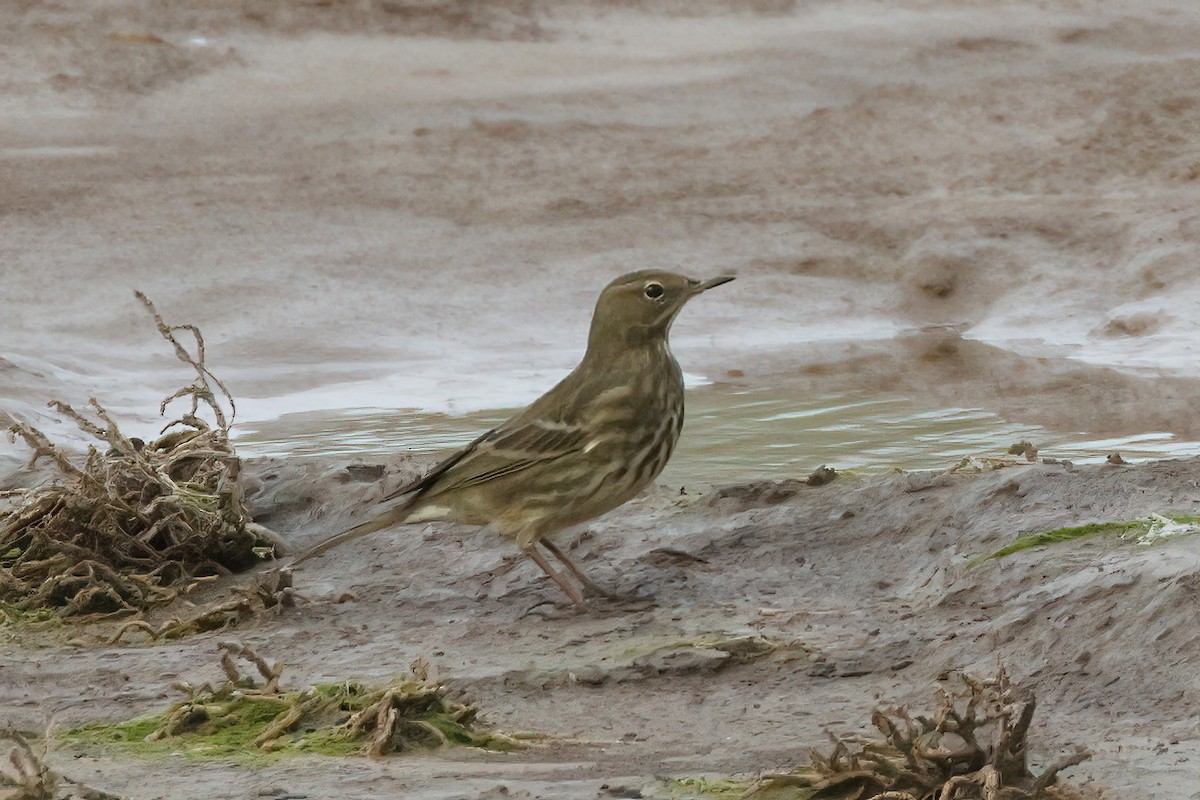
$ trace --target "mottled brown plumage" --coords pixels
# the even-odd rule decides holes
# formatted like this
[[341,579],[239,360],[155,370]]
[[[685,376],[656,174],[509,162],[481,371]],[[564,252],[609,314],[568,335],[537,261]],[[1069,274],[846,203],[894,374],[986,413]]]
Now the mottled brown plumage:
[[682,373],[668,346],[669,327],[687,299],[733,278],[722,277],[702,282],[664,271],[646,269],[619,277],[604,289],[597,303],[584,359],[569,375],[530,406],[437,465],[424,477],[390,494],[384,502],[408,496],[400,504],[368,522],[336,535],[295,559],[296,565],[337,545],[396,524],[443,520],[490,526],[509,536],[579,605],[583,593],[552,567],[536,547],[539,542],[589,590],[601,592],[547,537],[567,527],[597,517],[636,496],[662,471],[680,434],[684,416]]

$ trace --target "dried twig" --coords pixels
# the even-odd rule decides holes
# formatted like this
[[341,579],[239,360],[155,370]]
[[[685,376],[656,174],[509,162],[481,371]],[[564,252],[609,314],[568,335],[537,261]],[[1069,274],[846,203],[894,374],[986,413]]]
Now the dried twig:
[[85,800],[121,800],[115,796],[86,786],[54,771],[46,763],[51,738],[49,727],[36,750],[25,736],[12,729],[0,730],[0,743],[7,742],[10,746],[6,765],[0,760],[0,796],[6,800],[69,800],[76,797]]
[[[25,607],[54,607],[64,616],[101,613],[131,613],[175,598],[176,586],[198,575],[248,569],[264,555],[281,553],[279,537],[250,521],[239,480],[241,463],[229,440],[229,427],[237,411],[228,389],[206,366],[203,336],[193,325],[168,326],[146,296],[136,293],[179,358],[195,371],[195,381],[163,400],[161,412],[175,399],[191,397],[191,409],[165,427],[163,436],[150,444],[125,436],[109,412],[93,397],[87,414],[57,400],[49,405],[94,439],[81,468],[72,463],[41,431],[21,422],[11,428],[11,436],[20,437],[34,450],[33,461],[46,457],[58,467],[63,479],[49,486],[16,494],[17,505],[0,512],[0,601]],[[180,330],[192,334],[196,353],[189,352],[174,334]],[[216,424],[209,424],[198,415],[207,408]],[[181,424],[185,429],[164,432]]]
[[1092,754],[1088,749],[1079,748],[1073,753],[1055,761],[1045,769],[1043,773],[1036,778],[1030,788],[1034,798],[1041,798],[1046,790],[1056,782],[1058,773],[1063,769],[1077,765],[1091,758]]
[[[182,388],[162,401],[159,413],[165,415],[167,406],[176,399],[188,396],[192,398],[191,413],[168,425],[164,430],[178,424],[184,424],[190,427],[200,427],[195,424],[200,402],[204,402],[212,411],[219,428],[226,431],[236,415],[236,406],[232,395],[222,381],[209,370],[205,363],[205,343],[199,328],[191,324],[172,326],[167,325],[151,301],[141,291],[135,291],[136,296],[153,316],[160,334],[173,345],[178,358],[193,367],[198,375],[192,386]],[[198,353],[194,356],[174,337],[174,331],[187,331],[193,335]],[[210,381],[217,386],[230,408],[228,423],[218,399],[211,389]]]
[[866,797],[870,800],[913,800],[936,797],[946,800],[1038,800],[1056,780],[1058,771],[1083,761],[1091,755],[1083,749],[1054,763],[1036,778],[1027,768],[1027,735],[1036,704],[1032,692],[1013,685],[1003,667],[993,678],[983,680],[959,673],[960,689],[952,690],[944,686],[935,691],[936,706],[932,716],[912,715],[904,708],[875,710],[871,720],[883,739],[834,738],[834,748],[828,756],[813,752],[810,766],[788,774],[764,776],[751,794],[785,786],[812,789],[813,796],[830,799]]
[[[152,741],[194,734],[204,736],[224,726],[235,725],[247,704],[257,704],[256,723],[263,728],[247,732],[254,747],[273,751],[295,746],[303,749],[305,737],[319,731],[320,738],[360,743],[363,751],[377,757],[396,751],[443,746],[454,742],[483,747],[515,747],[515,741],[495,733],[474,730],[476,708],[449,700],[445,688],[417,674],[401,677],[382,689],[368,690],[352,682],[333,687],[310,687],[300,692],[281,690],[279,683],[283,667],[280,662],[270,663],[242,642],[222,642],[221,666],[227,681],[215,687],[204,685],[198,688],[184,682],[175,686],[187,696],[166,710],[158,727],[146,739]],[[260,684],[238,672],[236,660],[252,663],[264,681]],[[268,723],[261,723],[262,704],[279,710]]]
[[232,684],[241,684],[241,679],[233,664],[232,657],[240,658],[253,664],[266,682],[257,692],[263,694],[278,693],[278,684],[284,665],[280,662],[270,665],[253,650],[249,646],[239,642],[221,642],[217,646],[224,651],[221,661],[223,668]]

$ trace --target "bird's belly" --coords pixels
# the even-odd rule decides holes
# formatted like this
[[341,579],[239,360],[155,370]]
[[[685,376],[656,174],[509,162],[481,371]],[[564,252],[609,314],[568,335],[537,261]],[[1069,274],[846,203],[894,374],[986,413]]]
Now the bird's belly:
[[676,438],[669,435],[665,441],[649,441],[634,449],[614,442],[602,442],[585,453],[563,458],[539,468],[538,475],[512,476],[486,488],[490,496],[478,505],[495,510],[491,522],[497,529],[516,535],[528,536],[531,530],[539,536],[595,518],[624,504],[637,495],[657,477],[670,454]]
[[445,516],[423,516],[427,519],[444,519],[471,524],[491,524],[497,531],[517,537],[520,544],[527,544],[555,531],[600,516],[634,498],[661,473],[681,432],[683,417],[682,386],[679,381],[669,381],[657,391],[634,391],[620,402],[589,407],[578,423],[589,429],[581,447],[473,485],[459,487],[429,499],[429,514],[442,505]]

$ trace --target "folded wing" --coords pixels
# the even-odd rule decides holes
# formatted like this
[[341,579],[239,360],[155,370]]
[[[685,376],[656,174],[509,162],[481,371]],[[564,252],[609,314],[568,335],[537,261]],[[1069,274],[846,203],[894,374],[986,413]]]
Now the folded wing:
[[584,449],[587,443],[586,433],[582,427],[574,423],[533,419],[528,421],[519,417],[484,434],[469,445],[437,465],[425,476],[390,493],[384,500],[388,501],[405,495],[434,496],[459,489],[475,486],[520,472],[534,466],[547,463]]

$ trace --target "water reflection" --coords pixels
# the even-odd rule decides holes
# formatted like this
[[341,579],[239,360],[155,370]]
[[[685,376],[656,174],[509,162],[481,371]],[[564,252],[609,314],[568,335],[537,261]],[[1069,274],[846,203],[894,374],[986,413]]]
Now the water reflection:
[[[1184,457],[1200,453],[1200,442],[1181,440],[1167,432],[1153,432],[1118,438],[1093,438],[1085,432],[1052,432],[1040,427],[1007,421],[986,410],[954,408],[928,408],[906,396],[849,394],[833,396],[803,397],[768,390],[705,386],[688,391],[688,417],[678,449],[661,481],[690,486],[722,484],[753,479],[803,476],[822,464],[866,472],[945,468],[968,456],[1001,456],[1013,443],[1023,439],[1036,443],[1043,455],[1085,463],[1099,463],[1111,452],[1120,451],[1127,460]],[[240,425],[238,451],[247,456],[297,454],[368,458],[398,451],[442,451],[463,445],[509,416],[511,410],[496,410],[459,416],[398,410],[358,409],[285,415],[273,420]]]

